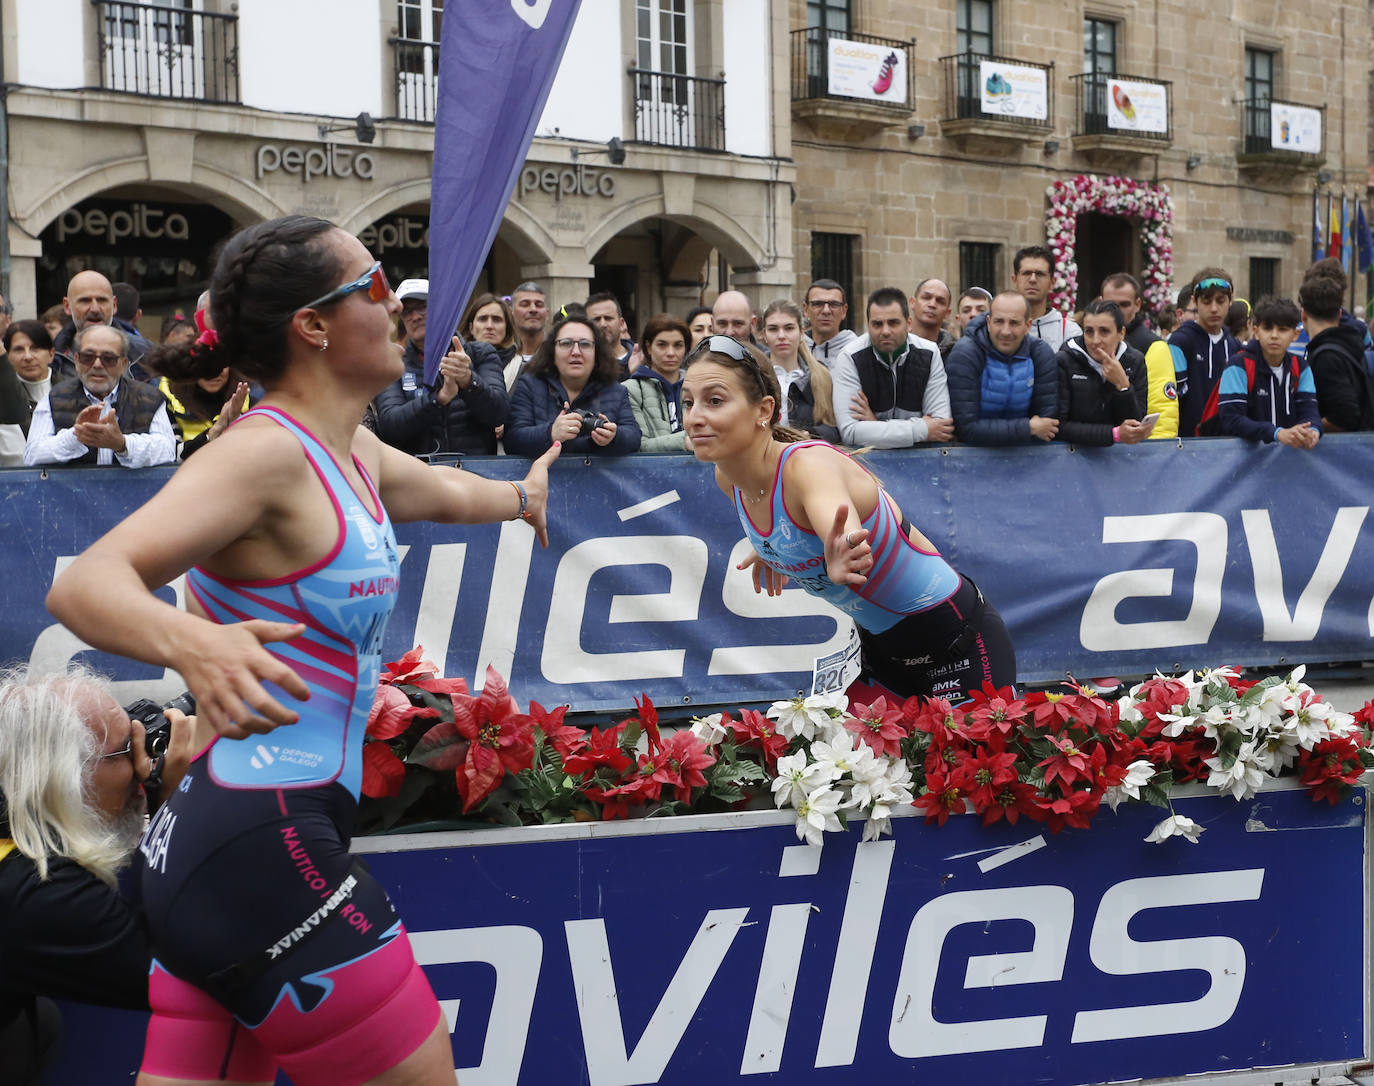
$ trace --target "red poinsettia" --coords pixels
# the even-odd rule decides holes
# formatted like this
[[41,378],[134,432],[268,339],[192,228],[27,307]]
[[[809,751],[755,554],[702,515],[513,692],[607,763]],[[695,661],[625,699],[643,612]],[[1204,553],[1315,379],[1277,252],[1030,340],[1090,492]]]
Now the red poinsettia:
[[658,727],[658,714],[654,706],[647,694],[640,697],[636,697],[635,702],[639,714],[639,718],[647,738],[649,751],[657,751],[661,746],[661,739]]
[[429,661],[423,659],[423,646],[418,646],[405,653],[399,661],[386,663],[378,681],[382,683],[415,683],[417,679],[431,680],[438,671],[437,665]]
[[742,748],[758,750],[763,754],[766,770],[775,773],[777,758],[786,755],[791,742],[776,731],[775,722],[755,710],[742,708],[739,721],[734,721],[727,715],[722,717],[721,724],[733,731],[737,745]]
[[521,714],[502,677],[489,665],[480,696],[454,695],[454,727],[469,743],[465,759],[456,769],[456,782],[463,804],[463,813],[467,813],[495,790],[506,772],[518,772],[531,766],[533,757],[533,722],[528,715]]
[[972,785],[969,796],[975,812],[983,814],[990,808],[998,804],[998,795],[1005,786],[1018,780],[1016,765],[1017,755],[1013,752],[982,747],[970,757],[964,768]]
[[854,702],[843,724],[845,729],[855,734],[858,739],[870,747],[876,756],[886,755],[895,759],[901,757],[900,741],[908,736],[902,709],[898,707],[889,707],[884,696],[880,696],[869,705]]
[[1037,802],[1038,794],[1032,785],[1019,780],[1012,780],[1001,786],[994,796],[994,802],[981,812],[983,825],[989,825],[1004,817],[1009,824],[1015,825],[1022,814],[1034,821],[1044,821],[1046,816]]
[[1056,752],[1037,764],[1045,769],[1044,784],[1046,788],[1050,787],[1056,779],[1060,780],[1065,788],[1072,789],[1077,782],[1091,779],[1090,764],[1090,753],[1077,747],[1071,739],[1048,735],[1048,741],[1056,748]]
[[982,691],[973,692],[965,716],[977,723],[984,734],[997,733],[1009,737],[1022,721],[1026,711],[1026,701],[1016,698],[1013,688],[994,689],[990,682],[986,682]]
[[362,793],[374,797],[393,796],[398,794],[405,775],[405,765],[385,741],[404,734],[414,720],[437,719],[441,714],[433,708],[413,706],[404,692],[392,686],[384,684],[379,686],[366,725],[362,766],[363,770]]
[[927,775],[927,791],[914,801],[913,806],[924,811],[927,824],[933,822],[944,825],[952,813],[963,813],[966,809],[966,789],[961,780],[938,772]]
[[551,711],[546,709],[538,702],[530,701],[529,714],[534,723],[549,741],[561,758],[565,759],[576,750],[580,749],[586,744],[587,734],[584,729],[562,723],[570,706],[560,706]]
[[661,784],[672,787],[678,802],[691,803],[691,788],[707,786],[706,779],[701,771],[715,764],[718,759],[707,750],[706,745],[688,730],[677,731],[656,753],[641,758],[641,766],[645,757],[653,759],[652,778]]
[[623,722],[608,729],[592,729],[586,736],[586,743],[563,756],[565,773],[571,776],[579,776],[593,773],[599,767],[609,768],[618,776],[634,764],[633,759],[626,754],[621,745],[622,737],[625,726]]
[[1309,790],[1314,801],[1324,800],[1333,805],[1345,797],[1364,771],[1359,752],[1360,744],[1356,736],[1345,736],[1322,740],[1311,751],[1303,750],[1299,752],[1299,765],[1302,771],[1301,781]]
[[1088,790],[1067,791],[1061,795],[1038,795],[1036,802],[1046,816],[1051,832],[1058,833],[1065,825],[1077,828],[1088,828],[1089,823],[1100,805],[1100,795]]

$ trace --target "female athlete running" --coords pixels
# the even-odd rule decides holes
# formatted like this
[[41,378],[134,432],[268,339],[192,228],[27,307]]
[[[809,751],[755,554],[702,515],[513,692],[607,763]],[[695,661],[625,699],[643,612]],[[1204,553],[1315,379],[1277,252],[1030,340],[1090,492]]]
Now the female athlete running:
[[[358,423],[369,400],[402,374],[402,357],[389,335],[401,307],[381,268],[356,238],[322,220],[294,216],[252,226],[231,240],[216,266],[211,292],[214,327],[184,354],[163,354],[156,362],[173,380],[206,376],[230,365],[268,390],[261,403],[181,467],[157,495],[89,548],[56,582],[47,600],[52,613],[89,644],[180,672],[197,699],[198,715],[219,733],[151,824],[141,847],[143,900],[157,956],[150,979],[151,1018],[140,1083],[271,1082],[280,1066],[297,1085],[454,1083],[448,1027],[385,893],[347,851],[361,777],[363,732],[377,683],[382,635],[396,595],[399,561],[390,521],[490,522],[525,517],[546,545],[547,466],[559,455],[555,445],[518,485],[424,464],[382,444]],[[187,611],[178,611],[151,592],[186,571]]]

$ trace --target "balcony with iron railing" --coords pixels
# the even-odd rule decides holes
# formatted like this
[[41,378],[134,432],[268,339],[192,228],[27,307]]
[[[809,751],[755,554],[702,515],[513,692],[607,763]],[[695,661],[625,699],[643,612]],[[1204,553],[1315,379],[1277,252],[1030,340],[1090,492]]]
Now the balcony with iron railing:
[[240,97],[238,54],[238,16],[154,4],[92,0],[97,10],[97,48],[100,70],[100,86],[106,90],[155,97],[219,103],[239,103]]
[[1316,169],[1325,162],[1325,106],[1315,106],[1269,98],[1249,99],[1244,102],[1243,139],[1237,162],[1241,167]]
[[699,151],[725,151],[725,79],[645,70],[631,66],[628,71],[634,108],[634,140],[645,144]]
[[393,119],[433,124],[436,116],[439,43],[391,37],[388,41],[392,48],[395,100]]
[[810,27],[791,31],[791,93],[793,116],[816,127],[830,122],[841,126],[874,128],[906,122],[912,112],[914,100],[913,42],[849,32],[843,34],[820,27]]
[[1075,151],[1098,151],[1137,155],[1158,153],[1172,144],[1172,87],[1169,82],[1118,73],[1091,72],[1069,77],[1075,86],[1076,108],[1076,127],[1072,136]]
[[1054,65],[987,54],[969,52],[941,57],[944,81],[944,113],[940,129],[944,135],[982,137],[1019,143],[1041,137],[1054,126]]

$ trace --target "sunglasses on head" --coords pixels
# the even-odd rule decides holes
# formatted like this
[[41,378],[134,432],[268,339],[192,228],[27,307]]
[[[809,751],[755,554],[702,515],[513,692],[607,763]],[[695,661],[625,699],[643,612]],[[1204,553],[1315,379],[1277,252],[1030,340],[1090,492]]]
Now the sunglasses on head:
[[739,362],[753,366],[757,365],[752,355],[743,345],[733,338],[725,335],[714,334],[704,338],[692,352],[687,361],[696,360],[708,353],[718,353],[723,354]]
[[1198,282],[1194,288],[1194,292],[1214,290],[1219,290],[1231,292],[1233,288],[1231,283],[1224,278],[1216,277],[1209,277]]
[[317,299],[308,303],[300,308],[318,308],[342,299],[355,292],[366,289],[370,301],[377,303],[384,302],[392,292],[380,261],[376,261],[365,274],[356,280],[343,284]]

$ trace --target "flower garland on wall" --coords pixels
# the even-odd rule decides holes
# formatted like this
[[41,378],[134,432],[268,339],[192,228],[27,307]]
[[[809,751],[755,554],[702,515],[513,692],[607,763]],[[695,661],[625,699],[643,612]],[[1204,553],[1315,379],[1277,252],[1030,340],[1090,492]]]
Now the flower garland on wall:
[[608,820],[767,806],[791,809],[798,838],[819,846],[825,832],[843,830],[849,818],[865,818],[865,841],[889,831],[894,809],[914,805],[929,823],[944,824],[951,815],[971,813],[987,824],[1024,818],[1057,832],[1066,827],[1086,829],[1104,806],[1147,802],[1168,812],[1145,840],[1158,843],[1175,836],[1196,842],[1204,827],[1173,810],[1170,794],[1175,783],[1196,781],[1241,800],[1251,798],[1267,777],[1298,776],[1314,800],[1339,803],[1374,762],[1370,731],[1374,700],[1354,715],[1338,712],[1303,681],[1304,669],[1254,682],[1227,668],[1147,680],[1114,704],[1085,687],[1024,695],[989,688],[959,708],[939,698],[911,698],[898,705],[872,695],[867,705],[838,693],[778,701],[762,712],[747,708],[692,719],[690,727],[660,728],[658,712],[646,696],[636,701],[637,714],[608,727],[586,730],[563,723],[567,706],[548,710],[534,701],[523,714],[501,676],[489,668],[480,695],[471,695],[463,678],[443,679],[418,648],[386,667],[367,726],[359,829],[370,833],[400,824],[465,817],[506,825]]
[[1080,175],[1052,183],[1047,189],[1049,206],[1046,217],[1047,244],[1055,256],[1056,272],[1052,288],[1051,306],[1057,310],[1066,311],[1075,308],[1078,288],[1077,247],[1077,216],[1088,212],[1139,218],[1142,224],[1141,236],[1145,270],[1142,279],[1146,310],[1153,313],[1172,303],[1173,248],[1172,241],[1173,201],[1168,187],[1115,176]]

